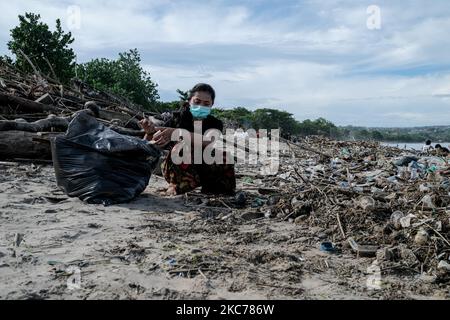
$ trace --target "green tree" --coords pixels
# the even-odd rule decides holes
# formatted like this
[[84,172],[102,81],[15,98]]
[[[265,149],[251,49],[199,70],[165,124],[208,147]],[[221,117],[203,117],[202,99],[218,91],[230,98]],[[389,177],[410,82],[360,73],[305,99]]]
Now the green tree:
[[70,32],[65,34],[62,28],[60,19],[56,19],[56,30],[52,32],[47,24],[40,21],[40,15],[32,13],[25,13],[25,16],[19,15],[20,24],[11,30],[11,36],[12,40],[8,42],[8,48],[15,56],[15,66],[19,69],[25,72],[30,72],[34,71],[32,67],[22,52],[29,58],[37,69],[44,74],[51,77],[56,77],[61,81],[65,83],[69,81],[74,75],[75,57],[74,51],[69,46],[74,40]]
[[119,53],[119,58],[116,60],[111,60],[104,58],[96,59],[78,66],[78,76],[84,81],[96,89],[107,91],[120,95],[129,99],[133,102],[142,106],[147,109],[156,109],[159,97],[157,90],[157,84],[152,81],[149,73],[142,68],[140,64],[141,60],[140,55],[136,48],[127,52]]
[[369,140],[371,135],[370,136],[370,132],[366,129],[362,129],[362,130],[357,131],[355,135],[357,139],[362,140]]
[[372,139],[376,140],[377,141],[382,141],[384,137],[383,138],[383,134],[380,131],[376,130],[374,131],[372,131],[371,136],[372,134]]
[[212,110],[212,114],[217,117],[224,120],[229,120],[230,122],[243,127],[248,128],[253,126],[253,113],[247,109],[243,107],[236,107],[238,108],[224,110],[226,109],[215,108]]
[[280,129],[282,135],[288,134],[290,135],[298,133],[299,123],[294,119],[292,114],[288,112],[275,109],[269,109],[265,108],[263,109],[258,109],[253,112],[252,119],[253,124],[256,129]]
[[4,63],[11,64],[11,65],[15,63],[14,62],[9,56],[5,55],[4,56],[0,56],[0,63]]
[[189,97],[189,92],[187,91],[183,91],[179,89],[176,90],[176,91],[179,95],[180,100],[184,102],[187,102]]
[[312,121],[308,119],[305,120],[299,124],[299,133],[304,136],[311,135],[316,135],[317,133],[313,121]]
[[316,134],[320,135],[329,136],[332,134],[333,130],[337,129],[336,128],[336,126],[331,122],[323,118],[319,118],[313,122],[315,128]]
[[308,119],[298,124],[298,132],[302,135],[320,135],[337,138],[343,135],[338,128],[331,122],[323,118],[320,118],[313,121]]

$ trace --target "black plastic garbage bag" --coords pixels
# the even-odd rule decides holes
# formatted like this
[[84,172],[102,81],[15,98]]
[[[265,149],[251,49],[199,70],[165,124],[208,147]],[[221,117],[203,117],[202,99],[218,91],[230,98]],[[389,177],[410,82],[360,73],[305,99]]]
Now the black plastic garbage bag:
[[134,137],[126,136],[119,134],[100,123],[93,117],[85,113],[80,113],[70,122],[66,135],[57,137],[52,140],[52,155],[57,183],[69,196],[79,198],[88,203],[108,205],[127,202],[139,195],[148,185],[152,171],[158,161],[160,154],[159,149],[144,140]]

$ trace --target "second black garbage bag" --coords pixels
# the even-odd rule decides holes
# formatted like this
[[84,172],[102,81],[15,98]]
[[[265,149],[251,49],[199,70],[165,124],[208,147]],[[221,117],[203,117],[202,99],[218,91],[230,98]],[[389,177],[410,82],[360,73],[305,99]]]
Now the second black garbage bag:
[[79,198],[87,203],[108,205],[120,203],[129,202],[145,190],[149,182],[152,171],[155,167],[160,156],[160,150],[146,141],[138,138],[119,134],[99,122],[87,113],[80,112],[71,122],[65,135],[59,136],[52,140],[52,155],[57,183],[69,196]]

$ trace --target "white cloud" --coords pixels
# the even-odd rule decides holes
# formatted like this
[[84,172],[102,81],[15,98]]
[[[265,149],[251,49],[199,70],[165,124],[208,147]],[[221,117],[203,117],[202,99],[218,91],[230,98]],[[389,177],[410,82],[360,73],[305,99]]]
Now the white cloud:
[[53,24],[56,18],[61,17],[65,22],[67,5],[79,5],[82,11],[81,29],[73,32],[76,39],[74,46],[81,61],[100,56],[114,57],[120,51],[135,47],[141,51],[144,64],[158,84],[163,97],[167,99],[176,97],[175,89],[187,89],[197,82],[204,81],[213,84],[218,92],[218,102],[221,106],[276,107],[286,109],[300,118],[322,116],[340,124],[397,125],[443,124],[450,114],[444,109],[450,106],[450,59],[447,53],[450,49],[450,39],[447,34],[450,27],[450,4],[445,0],[404,2],[378,0],[382,15],[382,30],[371,31],[366,28],[366,6],[358,1],[333,0],[327,1],[288,1],[283,4],[266,1],[250,2],[225,1],[203,2],[161,0],[95,1],[79,0],[59,2],[55,0],[1,2],[2,18],[0,25],[0,54],[6,52],[7,31],[17,24],[17,15],[27,11],[39,12],[47,23]]

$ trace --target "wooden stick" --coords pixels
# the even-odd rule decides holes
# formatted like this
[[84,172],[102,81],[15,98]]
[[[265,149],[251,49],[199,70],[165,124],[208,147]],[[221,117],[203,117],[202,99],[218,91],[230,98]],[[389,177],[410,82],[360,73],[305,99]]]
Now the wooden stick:
[[200,268],[199,267],[198,271],[204,279],[208,281],[208,279],[204,274]]
[[294,211],[292,212],[283,219],[283,221],[286,221],[296,212]]
[[21,50],[23,49],[19,49],[19,51],[24,57],[31,66],[33,68],[34,72],[38,77],[40,74],[36,67],[35,66],[32,62],[30,58]]
[[339,227],[341,232],[344,239],[346,239],[346,235],[343,229],[340,218],[339,214],[337,211],[336,216],[338,224]]
[[46,57],[43,57],[44,61],[45,60],[49,67],[51,71],[55,81],[58,81],[58,77],[57,77],[55,72],[52,66],[49,61]]
[[424,224],[429,227],[432,230],[440,237],[444,240],[449,247],[450,247],[450,242],[440,233],[436,230],[426,223]]
[[234,210],[226,204],[222,199],[218,200],[226,207],[231,210]]

